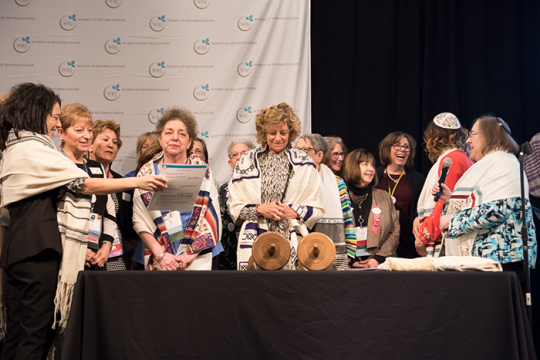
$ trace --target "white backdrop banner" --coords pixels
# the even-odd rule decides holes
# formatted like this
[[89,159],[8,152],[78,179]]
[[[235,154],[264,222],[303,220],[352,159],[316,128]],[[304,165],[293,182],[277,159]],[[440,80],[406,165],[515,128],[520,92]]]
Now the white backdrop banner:
[[227,181],[231,172],[227,162],[227,147],[235,138],[247,138],[255,142],[255,117],[261,109],[278,102],[287,102],[295,109],[302,122],[302,133],[311,133],[310,92],[310,0],[305,0],[60,0],[0,0],[0,93],[21,82],[40,82],[58,92],[64,104],[77,102],[87,105],[95,119],[112,119],[121,124],[121,133],[124,144],[113,166],[116,171],[125,174],[135,168],[135,146],[138,135],[152,130],[164,109],[172,105],[189,108],[197,118],[200,137],[205,140],[209,151],[209,163],[219,183]]

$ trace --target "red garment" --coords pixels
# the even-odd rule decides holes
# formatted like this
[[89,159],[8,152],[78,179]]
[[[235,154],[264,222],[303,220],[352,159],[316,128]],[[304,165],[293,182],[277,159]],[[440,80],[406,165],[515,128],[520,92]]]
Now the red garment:
[[[447,158],[452,158],[452,164],[448,172],[445,184],[451,191],[453,191],[456,183],[461,177],[473,164],[470,158],[466,154],[458,150],[456,150],[449,153],[441,159],[438,171],[439,178],[441,173],[444,159]],[[442,237],[439,224],[444,204],[443,200],[439,199],[432,213],[424,219],[420,227],[420,233],[419,238],[426,244],[440,240]],[[433,184],[427,184],[424,186],[433,186]]]

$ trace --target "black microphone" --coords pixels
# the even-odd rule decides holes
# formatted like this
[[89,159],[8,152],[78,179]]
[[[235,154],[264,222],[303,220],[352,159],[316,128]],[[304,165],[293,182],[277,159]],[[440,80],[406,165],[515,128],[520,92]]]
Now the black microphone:
[[[444,184],[446,180],[446,179],[449,169],[453,162],[451,158],[445,158],[443,161],[443,166],[439,180],[439,187],[440,185],[442,191],[442,184]],[[441,190],[440,192],[437,192],[434,198],[434,201],[437,202],[442,194]]]
[[532,154],[534,150],[532,146],[529,141],[527,141],[522,144],[521,151],[522,151],[524,155],[528,155]]

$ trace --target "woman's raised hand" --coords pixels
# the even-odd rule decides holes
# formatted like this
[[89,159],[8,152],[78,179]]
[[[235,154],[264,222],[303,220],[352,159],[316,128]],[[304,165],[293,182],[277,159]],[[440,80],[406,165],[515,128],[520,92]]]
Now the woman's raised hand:
[[161,191],[167,187],[167,180],[164,176],[160,175],[144,175],[146,176],[137,177],[137,188],[145,190],[156,191]]

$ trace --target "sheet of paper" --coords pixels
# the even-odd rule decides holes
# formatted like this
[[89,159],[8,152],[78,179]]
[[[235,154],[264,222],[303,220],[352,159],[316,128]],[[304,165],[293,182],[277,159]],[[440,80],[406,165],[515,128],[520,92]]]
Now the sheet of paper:
[[183,165],[165,164],[160,170],[160,175],[165,176],[168,180],[167,188],[163,191],[155,192],[148,210],[153,211],[171,210],[186,211],[192,210],[194,203],[196,199],[206,172],[207,165]]

